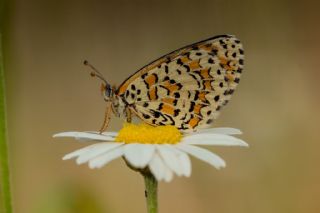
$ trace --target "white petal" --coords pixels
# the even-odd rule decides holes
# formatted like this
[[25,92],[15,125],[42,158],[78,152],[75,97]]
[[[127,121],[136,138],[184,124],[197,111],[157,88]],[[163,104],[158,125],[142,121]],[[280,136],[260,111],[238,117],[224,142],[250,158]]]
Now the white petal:
[[116,137],[118,136],[118,132],[103,132],[102,134],[107,136]]
[[189,135],[188,135],[183,138],[181,142],[182,143],[186,144],[203,145],[211,145],[230,146],[243,146],[248,147],[248,144],[242,140],[229,135],[218,134],[210,133],[197,133]]
[[185,153],[179,150],[176,150],[180,152],[180,154],[178,156],[180,162],[181,168],[182,166],[183,175],[187,177],[190,177],[191,173],[191,161],[188,155]]
[[215,128],[201,129],[196,132],[199,133],[209,133],[222,134],[233,135],[242,134],[241,130],[234,128],[224,127],[222,128]]
[[160,157],[161,157],[166,165],[174,172],[179,176],[183,175],[184,173],[184,169],[180,162],[179,155],[178,151],[182,152],[179,150],[177,151],[173,146],[167,145],[157,145],[157,149],[159,152]]
[[173,172],[167,167],[166,166],[164,171],[165,171],[164,181],[166,182],[170,182],[173,178]]
[[92,149],[97,145],[95,144],[88,146],[85,147],[70,153],[66,155],[61,159],[66,160],[67,160],[71,159],[75,157],[77,157],[86,152]]
[[52,136],[55,137],[73,137],[78,140],[91,140],[108,141],[114,141],[114,137],[100,134],[96,133],[84,132],[61,132],[63,133],[59,133]]
[[[118,132],[103,132],[100,134],[104,135],[108,136],[115,137],[118,135]],[[101,133],[97,131],[85,131],[89,133],[99,134]]]
[[155,154],[151,160],[148,165],[150,170],[157,180],[157,181],[161,181],[164,177],[164,172],[165,168],[164,168],[165,166],[161,159],[158,155],[159,154]]
[[177,158],[178,159],[176,159],[180,168],[182,172],[182,176],[183,175],[187,177],[190,177],[191,173],[191,161],[188,155],[184,152],[178,149],[173,145],[167,145],[167,146],[172,148],[172,152],[174,152],[176,154]]
[[169,168],[167,168],[165,164],[157,153],[156,152],[149,163],[149,168],[150,170],[157,180],[157,181],[161,181],[164,180],[167,182],[171,181],[173,177],[173,174]]
[[77,159],[76,161],[78,164],[82,164],[87,162],[92,159],[100,155],[105,154],[111,150],[115,148],[123,145],[123,143],[111,142],[108,142],[104,143],[100,143],[95,146],[86,152],[81,154]]
[[150,161],[154,154],[155,148],[155,146],[150,144],[146,144],[132,143],[133,144],[128,144],[124,146],[124,155],[126,159],[133,167],[140,168],[145,168]]
[[89,161],[89,167],[92,169],[96,168],[100,168],[107,164],[113,160],[117,158],[122,156],[124,153],[123,146],[121,146],[111,150],[108,152],[93,159]]
[[217,155],[205,149],[198,147],[186,144],[180,144],[182,143],[176,145],[176,147],[177,147],[187,153],[188,153],[201,160],[208,163],[218,169],[219,169],[226,166],[225,161]]

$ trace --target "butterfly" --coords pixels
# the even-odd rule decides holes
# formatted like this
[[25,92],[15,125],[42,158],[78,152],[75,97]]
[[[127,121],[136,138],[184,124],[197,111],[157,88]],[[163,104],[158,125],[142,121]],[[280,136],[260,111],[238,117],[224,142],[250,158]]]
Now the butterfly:
[[239,83],[244,63],[244,52],[242,44],[235,36],[229,35],[219,35],[181,48],[163,56],[155,60],[137,71],[129,77],[118,87],[112,87],[105,79],[99,71],[86,61],[84,63],[93,69],[91,75],[97,77],[103,81],[101,88],[104,98],[107,104],[104,122],[100,130],[101,133],[107,128],[112,111],[117,116],[131,122],[131,117],[134,115],[138,117],[144,122],[154,126],[167,125],[171,125],[176,127],[182,131],[188,132],[203,128],[208,128],[218,116],[221,110],[229,101],[236,88]]

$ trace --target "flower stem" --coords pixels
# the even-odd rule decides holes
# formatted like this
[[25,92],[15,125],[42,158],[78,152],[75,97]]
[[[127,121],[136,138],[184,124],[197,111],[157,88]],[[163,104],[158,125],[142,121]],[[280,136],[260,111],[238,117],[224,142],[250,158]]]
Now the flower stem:
[[157,193],[157,189],[158,183],[154,176],[150,173],[152,172],[144,172],[146,173],[142,173],[144,177],[145,187],[145,194],[147,205],[147,207],[148,213],[156,213],[158,212]]
[[5,87],[4,70],[3,62],[2,37],[0,33],[0,189],[1,191],[0,198],[1,203],[0,204],[0,212],[10,213],[12,212],[11,199],[10,186],[10,182],[9,180],[10,178],[7,148],[7,140],[6,142],[7,137],[6,116]]

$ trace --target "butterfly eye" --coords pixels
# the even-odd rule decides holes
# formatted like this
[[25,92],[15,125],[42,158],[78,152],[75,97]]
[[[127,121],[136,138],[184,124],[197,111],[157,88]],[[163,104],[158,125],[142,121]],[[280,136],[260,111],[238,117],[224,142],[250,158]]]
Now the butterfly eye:
[[104,85],[103,86],[103,92],[104,98],[105,100],[109,100],[110,98],[113,94],[113,92],[111,86],[108,84]]

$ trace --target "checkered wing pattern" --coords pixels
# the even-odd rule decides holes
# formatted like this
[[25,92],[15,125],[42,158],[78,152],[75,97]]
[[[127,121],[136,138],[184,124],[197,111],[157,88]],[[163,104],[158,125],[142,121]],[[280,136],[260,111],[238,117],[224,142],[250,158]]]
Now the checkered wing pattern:
[[116,92],[116,95],[123,99],[130,107],[130,110],[133,112],[145,122],[152,125],[175,125],[179,130],[191,131],[200,128],[206,128],[216,119],[222,107],[226,105],[230,99],[239,82],[243,68],[244,58],[244,53],[242,45],[238,39],[233,36],[227,35],[221,35],[193,44],[187,46],[172,52],[158,59],[139,70],[122,83]]

